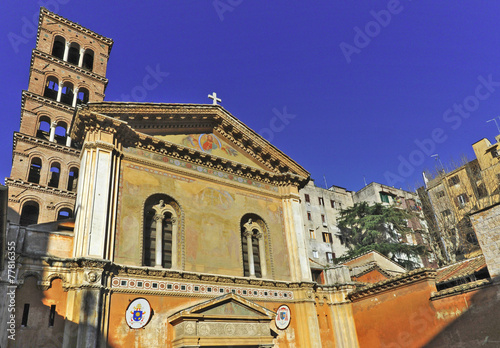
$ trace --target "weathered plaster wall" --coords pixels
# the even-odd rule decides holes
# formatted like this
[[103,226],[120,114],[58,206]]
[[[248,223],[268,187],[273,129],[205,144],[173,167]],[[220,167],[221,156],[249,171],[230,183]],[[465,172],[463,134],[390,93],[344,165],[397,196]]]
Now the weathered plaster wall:
[[430,300],[432,293],[436,291],[433,279],[428,279],[395,288],[387,291],[362,298],[353,302],[353,310],[360,347],[384,347],[399,348],[422,347],[442,331],[445,327],[467,311],[471,304],[471,299],[477,291],[462,292]]
[[[175,296],[155,296],[151,295],[141,296],[148,300],[154,312],[154,314],[149,323],[142,329],[130,329],[125,320],[125,312],[129,303],[140,295],[134,294],[114,293],[111,298],[109,329],[108,344],[113,347],[172,347],[171,341],[174,339],[174,332],[173,327],[168,321],[169,316],[179,311],[207,300],[207,298],[199,298]],[[299,340],[299,330],[303,331],[302,335],[307,337],[307,325],[301,325],[305,320],[296,314],[299,312],[294,303],[284,303],[288,305],[292,313],[290,326],[285,330],[278,330],[275,326],[273,320],[271,323],[271,328],[277,335],[275,342],[275,347],[300,347]],[[276,312],[279,307],[283,303],[258,301],[255,303]],[[333,342],[333,338],[329,338],[327,342]],[[324,345],[324,347],[335,347],[332,345]]]
[[134,165],[124,161],[122,169],[120,200],[115,252],[115,261],[123,264],[142,265],[142,220],[144,202],[151,194],[162,193],[174,198],[181,207],[182,215],[179,230],[184,230],[184,256],[178,251],[179,259],[184,257],[185,263],[184,270],[199,272],[239,276],[243,276],[243,269],[240,219],[247,213],[257,214],[266,222],[269,234],[266,241],[268,246],[267,258],[268,276],[272,276],[271,264],[274,269],[275,279],[290,279],[288,255],[284,233],[281,200],[266,195],[264,190],[260,195],[235,186],[177,174],[173,172]]
[[486,261],[489,273],[492,278],[496,277],[500,275],[500,205],[496,205],[488,209],[479,212],[471,216],[471,220],[484,256]]

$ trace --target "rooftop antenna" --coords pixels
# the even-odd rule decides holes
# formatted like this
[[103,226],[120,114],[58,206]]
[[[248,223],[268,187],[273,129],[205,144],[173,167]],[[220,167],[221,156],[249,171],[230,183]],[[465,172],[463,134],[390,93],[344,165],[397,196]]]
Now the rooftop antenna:
[[493,121],[496,125],[499,135],[500,133],[500,128],[498,124],[496,119],[494,118],[495,119],[491,119],[485,122],[488,122],[486,123]]
[[367,184],[366,180],[365,175],[363,175],[364,185],[367,186]]
[[435,154],[430,156],[432,157],[440,163],[441,167],[441,168],[444,172],[444,167],[442,163],[438,154]]
[[325,175],[323,175],[325,184],[325,189],[328,189],[327,181]]

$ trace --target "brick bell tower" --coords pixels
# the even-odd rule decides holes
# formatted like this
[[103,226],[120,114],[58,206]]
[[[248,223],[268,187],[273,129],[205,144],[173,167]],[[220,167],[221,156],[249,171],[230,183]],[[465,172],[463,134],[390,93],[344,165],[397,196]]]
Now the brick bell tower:
[[79,174],[80,146],[72,141],[68,134],[76,106],[83,103],[103,101],[105,89],[107,85],[106,73],[107,65],[113,41],[41,7],[39,19],[36,47],[33,51],[31,59],[28,90],[22,91],[21,119],[19,132],[14,132],[13,149],[13,161],[11,175],[6,180],[6,184],[9,188],[9,209],[8,218],[11,223],[18,223],[24,226],[69,218],[73,216]]

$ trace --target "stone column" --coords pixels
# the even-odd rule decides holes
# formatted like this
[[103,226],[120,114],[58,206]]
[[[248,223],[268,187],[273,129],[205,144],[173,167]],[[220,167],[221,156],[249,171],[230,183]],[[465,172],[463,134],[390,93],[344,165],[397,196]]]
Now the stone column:
[[262,278],[266,278],[267,276],[266,252],[265,247],[264,236],[262,232],[258,232],[256,236],[258,238],[259,244],[259,252],[260,262],[261,268]]
[[78,88],[75,88],[73,92],[74,92],[72,104],[72,107],[76,107],[77,103],[78,95]]
[[171,258],[172,260],[171,265],[171,269],[177,269],[178,265],[177,264],[177,244],[178,238],[177,240],[177,235],[178,225],[177,220],[173,215],[171,219],[172,227],[172,251]]
[[58,81],[58,89],[57,94],[56,101],[59,102],[61,101],[62,93],[62,84],[59,83],[62,81]]
[[50,142],[54,142],[55,140],[55,132],[57,125],[57,123],[56,122],[52,122],[50,128],[49,136],[49,140]]
[[71,146],[72,140],[68,133],[66,135],[66,146],[69,147]]
[[80,50],[80,53],[78,65],[80,67],[82,67],[83,61],[84,51],[85,51],[82,47]]
[[255,277],[255,272],[254,261],[252,243],[252,237],[253,233],[250,231],[246,230],[244,233],[245,238],[246,236],[247,242],[247,250],[249,267],[250,277]]
[[[163,221],[166,212],[169,211],[169,207],[165,205],[164,201],[160,199],[159,204],[153,206],[155,213],[154,219],[156,222],[156,230],[155,261],[155,267],[162,267],[162,257],[163,245],[162,241]],[[174,249],[174,245],[172,245],[172,249]],[[172,256],[173,258],[173,253]]]
[[66,42],[65,47],[63,58],[64,61],[67,61],[69,52],[70,43],[68,42]]
[[153,218],[156,223],[156,233],[155,254],[155,267],[157,267],[161,268],[162,266],[162,231],[163,227],[162,225],[163,219],[163,215],[161,215],[157,213]]

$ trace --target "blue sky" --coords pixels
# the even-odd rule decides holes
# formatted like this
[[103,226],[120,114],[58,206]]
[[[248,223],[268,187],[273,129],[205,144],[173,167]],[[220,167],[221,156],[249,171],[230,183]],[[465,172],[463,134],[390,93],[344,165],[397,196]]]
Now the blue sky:
[[[114,40],[107,72],[109,81],[105,101],[129,100],[172,103],[212,103],[206,96],[215,90],[228,111],[266,138],[309,171],[318,185],[324,186],[324,175],[328,184],[359,191],[365,179],[407,189],[421,181],[421,170],[434,167],[436,162],[430,155],[437,154],[445,165],[464,154],[473,159],[471,144],[485,137],[493,141],[498,132],[494,122],[485,122],[500,115],[500,1],[431,1],[425,0],[355,1],[265,1],[261,0],[171,1],[87,1],[64,0],[24,1],[4,0],[0,13],[0,48],[2,53],[0,99],[2,111],[0,178],[8,177],[10,173],[13,132],[19,129],[21,90],[27,89],[31,51],[35,45],[33,18],[37,17],[40,5]],[[144,95],[138,92],[148,69],[161,71],[163,77],[156,87]]]

